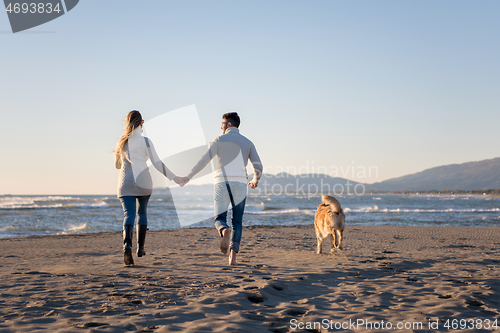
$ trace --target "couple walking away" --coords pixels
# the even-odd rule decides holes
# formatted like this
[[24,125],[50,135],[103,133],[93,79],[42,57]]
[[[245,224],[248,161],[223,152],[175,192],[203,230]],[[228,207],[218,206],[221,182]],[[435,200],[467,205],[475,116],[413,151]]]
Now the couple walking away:
[[[147,205],[153,189],[153,183],[147,164],[148,159],[159,172],[182,187],[186,184],[216,156],[217,166],[214,177],[214,206],[215,226],[221,236],[220,249],[223,254],[229,253],[229,265],[236,265],[236,255],[239,251],[242,232],[242,222],[247,193],[247,183],[252,188],[256,188],[262,173],[262,164],[253,143],[239,133],[240,118],[237,113],[227,113],[222,116],[222,134],[214,139],[206,152],[195,165],[186,177],[180,177],[173,174],[161,160],[156,153],[153,143],[149,138],[142,136],[142,127],[144,122],[139,111],[130,111],[125,120],[125,132],[119,139],[114,151],[115,157],[115,168],[120,169],[118,189],[118,195],[124,211],[123,234],[123,248],[125,265],[129,266],[134,264],[132,254],[132,237],[136,215],[138,216],[137,231],[137,256],[142,258],[146,253],[144,249],[147,227]],[[255,170],[253,178],[249,183],[247,179],[246,166],[250,159]],[[227,223],[227,211],[230,204],[232,208],[231,231]]]

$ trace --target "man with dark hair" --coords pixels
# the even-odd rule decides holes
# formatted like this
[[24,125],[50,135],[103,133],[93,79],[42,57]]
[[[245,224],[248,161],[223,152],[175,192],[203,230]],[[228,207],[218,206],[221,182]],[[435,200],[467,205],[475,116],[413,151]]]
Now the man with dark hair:
[[[215,225],[221,237],[220,250],[225,254],[229,251],[229,265],[236,265],[236,255],[239,251],[242,232],[242,221],[247,193],[247,183],[252,189],[256,188],[262,173],[263,167],[254,145],[251,141],[239,133],[240,118],[236,112],[223,114],[221,128],[224,134],[215,138],[207,151],[200,159],[187,176],[183,178],[185,185],[195,175],[199,172],[216,156],[217,165],[214,177],[214,199]],[[254,167],[254,178],[248,183],[246,168],[249,159]],[[227,211],[230,203],[232,207],[232,213],[231,232],[227,224]]]
[[236,112],[231,112],[233,113],[227,113],[222,116],[223,120],[225,120],[231,123],[231,125],[237,128],[239,128],[240,122],[240,118]]

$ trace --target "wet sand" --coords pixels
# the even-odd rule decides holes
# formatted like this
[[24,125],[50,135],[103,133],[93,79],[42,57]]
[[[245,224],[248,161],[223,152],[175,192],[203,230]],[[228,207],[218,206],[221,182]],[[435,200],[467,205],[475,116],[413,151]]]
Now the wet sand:
[[[329,242],[325,240],[324,255],[315,254],[316,243],[313,226],[264,226],[244,228],[238,266],[227,266],[227,257],[219,252],[219,238],[215,229],[198,228],[149,232],[146,242],[147,255],[139,259],[134,253],[135,267],[124,267],[121,249],[121,233],[113,233],[0,239],[0,331],[13,332],[43,331],[60,332],[333,332],[344,326],[343,332],[398,331],[396,325],[412,325],[414,329],[398,330],[408,332],[449,331],[444,326],[447,319],[466,319],[500,321],[500,227],[435,227],[349,226],[345,230],[344,250],[328,255]],[[392,329],[381,329],[381,321],[386,325],[391,322]],[[439,324],[439,329],[429,328],[429,321]],[[468,328],[459,332],[477,332],[477,328]]]

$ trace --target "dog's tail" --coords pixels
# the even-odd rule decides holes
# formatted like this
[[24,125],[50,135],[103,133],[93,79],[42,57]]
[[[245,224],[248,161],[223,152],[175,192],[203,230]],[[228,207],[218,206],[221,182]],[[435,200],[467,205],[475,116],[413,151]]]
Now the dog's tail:
[[342,209],[340,204],[338,200],[335,198],[331,196],[326,195],[322,195],[322,203],[330,206],[333,212],[337,212],[338,213],[342,212]]

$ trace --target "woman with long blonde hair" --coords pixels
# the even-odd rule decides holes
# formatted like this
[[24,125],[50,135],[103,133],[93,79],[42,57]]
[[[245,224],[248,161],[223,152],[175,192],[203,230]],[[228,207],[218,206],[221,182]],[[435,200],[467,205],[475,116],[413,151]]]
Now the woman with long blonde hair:
[[128,113],[125,120],[125,125],[124,134],[120,137],[114,150],[115,160],[115,168],[120,169],[118,189],[118,197],[120,200],[124,211],[123,234],[123,243],[124,259],[125,265],[129,266],[134,264],[132,254],[132,237],[136,214],[138,215],[137,238],[137,256],[141,257],[146,254],[144,247],[147,228],[147,207],[149,199],[152,193],[153,183],[147,164],[148,158],[157,170],[170,180],[174,180],[177,183],[182,183],[182,178],[175,176],[160,159],[155,150],[152,142],[149,138],[142,136],[142,127],[144,122],[139,111],[135,110]]

